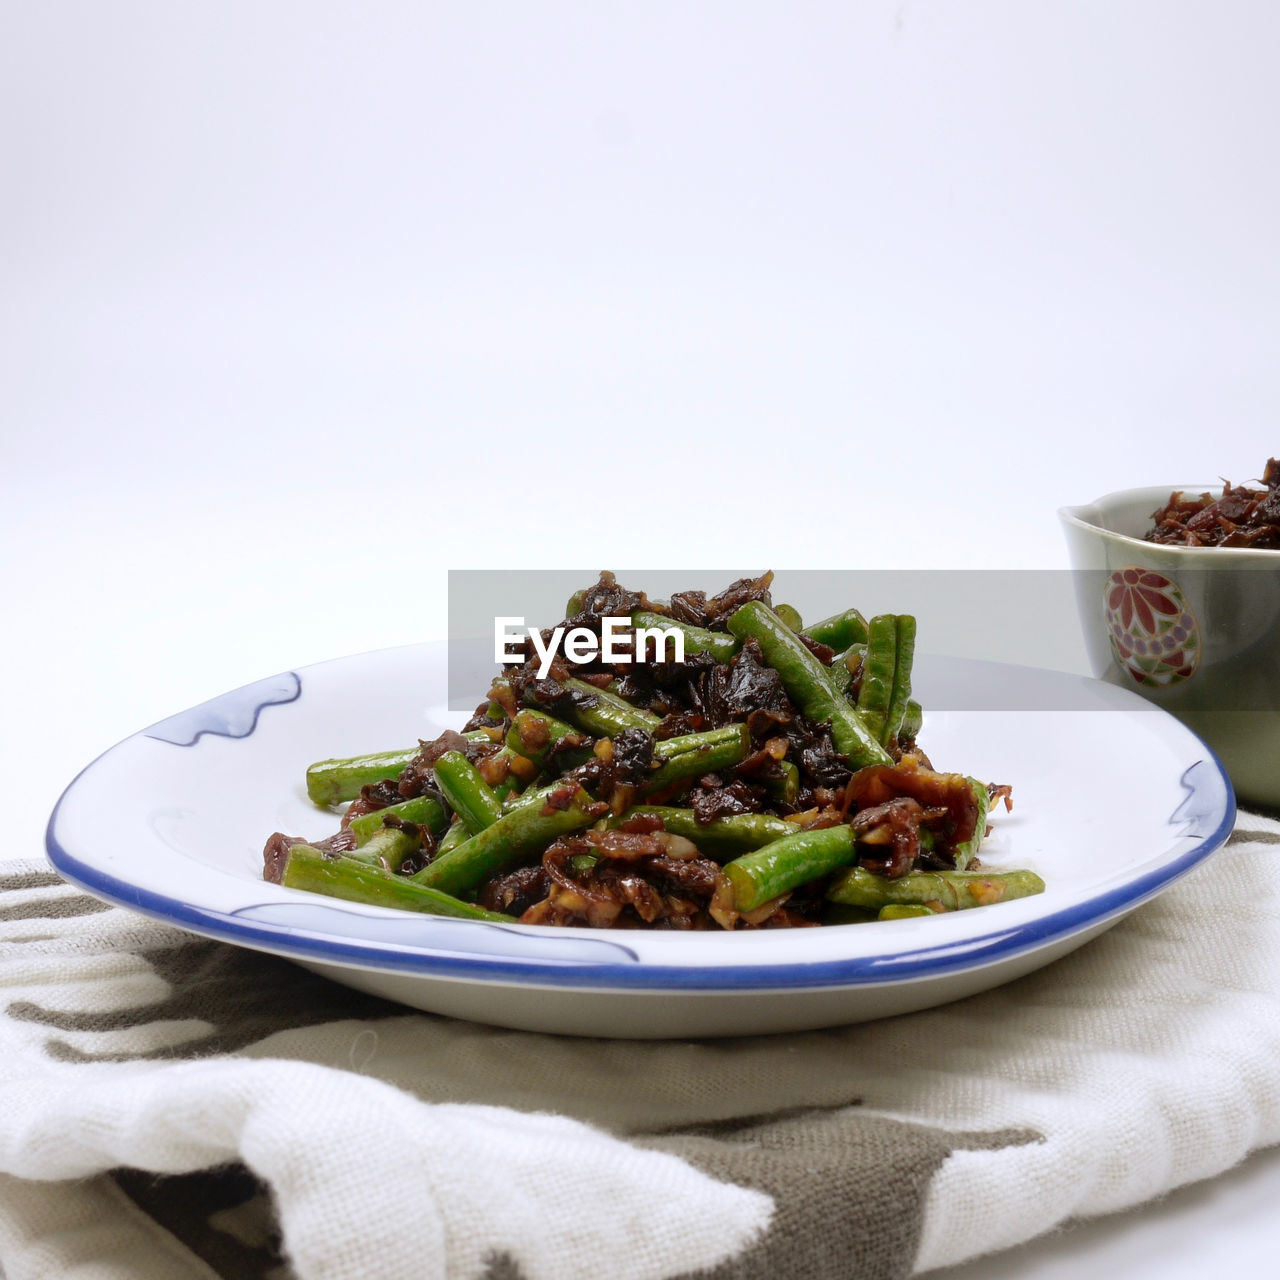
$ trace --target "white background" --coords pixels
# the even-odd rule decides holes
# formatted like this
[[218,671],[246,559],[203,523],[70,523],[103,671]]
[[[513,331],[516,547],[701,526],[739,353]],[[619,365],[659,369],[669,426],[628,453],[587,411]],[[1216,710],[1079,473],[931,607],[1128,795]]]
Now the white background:
[[[44,816],[71,773],[115,739],[182,706],[284,667],[441,633],[447,568],[630,563],[740,567],[1063,567],[1055,508],[1130,485],[1253,478],[1277,446],[1280,168],[1276,163],[1280,10],[1266,3],[659,3],[44,3],[0,8],[0,513],[6,606],[0,636],[6,691],[0,767],[9,786],[8,849],[37,850]],[[1211,1264],[1254,1275],[1280,1244],[1268,1217],[1280,1186],[1280,1159],[1263,1155],[1227,1180],[962,1273],[1057,1278],[1091,1267],[1127,1280],[1199,1275]]]

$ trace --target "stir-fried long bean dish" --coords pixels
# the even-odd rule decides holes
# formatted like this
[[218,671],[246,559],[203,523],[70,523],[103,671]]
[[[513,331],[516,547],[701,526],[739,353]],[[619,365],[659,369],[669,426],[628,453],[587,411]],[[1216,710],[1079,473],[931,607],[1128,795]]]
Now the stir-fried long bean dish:
[[[907,614],[865,617],[852,607],[806,626],[794,609],[771,599],[772,574],[737,580],[715,597],[689,590],[657,602],[606,574],[570,599],[562,632],[528,636],[463,729],[399,750],[315,763],[307,771],[307,793],[320,806],[346,805],[338,832],[311,842],[276,832],[263,850],[266,880],[354,901],[479,920],[607,928],[738,929],[842,924],[945,913],[1039,893],[1044,883],[1032,871],[986,869],[976,857],[997,800],[1010,807],[1010,787],[935,768],[917,741],[924,715],[910,688],[917,623]],[[614,651],[606,644],[580,662],[553,648],[577,629],[598,638],[616,629],[633,638],[644,628],[670,634],[645,637],[629,662],[604,661]]]

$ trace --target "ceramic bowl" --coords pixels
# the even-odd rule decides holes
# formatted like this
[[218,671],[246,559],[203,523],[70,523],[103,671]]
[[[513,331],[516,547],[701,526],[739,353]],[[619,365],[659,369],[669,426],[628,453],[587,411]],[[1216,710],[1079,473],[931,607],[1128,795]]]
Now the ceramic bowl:
[[1165,485],[1117,491],[1088,504],[1060,509],[1075,577],[1077,605],[1090,661],[1097,677],[1133,690],[1181,720],[1203,738],[1223,762],[1242,804],[1280,809],[1280,551],[1160,545],[1141,540],[1173,490],[1197,493],[1221,491],[1221,482]]

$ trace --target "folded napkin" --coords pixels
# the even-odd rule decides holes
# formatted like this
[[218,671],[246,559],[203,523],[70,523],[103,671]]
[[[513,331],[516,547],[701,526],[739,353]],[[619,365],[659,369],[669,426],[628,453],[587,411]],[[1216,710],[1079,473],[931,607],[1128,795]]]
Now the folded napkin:
[[414,1012],[331,984],[282,960],[190,936],[86,897],[36,862],[0,864],[0,1267],[6,1277],[281,1280],[447,1277],[559,1280],[569,1277],[903,1277],[1018,1243],[1070,1219],[1116,1211],[1217,1173],[1280,1136],[1280,823],[1245,813],[1229,845],[1202,868],[1077,953],[1009,986],[928,1012],[823,1032],[725,1041],[646,1043],[560,1038],[486,1027]]

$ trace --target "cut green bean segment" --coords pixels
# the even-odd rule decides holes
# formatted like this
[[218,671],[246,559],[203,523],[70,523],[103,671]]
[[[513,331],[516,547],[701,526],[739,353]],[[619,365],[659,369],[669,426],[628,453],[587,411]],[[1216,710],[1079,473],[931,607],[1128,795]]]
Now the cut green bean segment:
[[803,630],[803,625],[801,615],[793,606],[783,603],[774,606],[774,612],[792,631],[798,633]]
[[383,826],[354,850],[347,851],[342,855],[356,861],[393,872],[397,871],[405,860],[421,846],[421,838],[412,831],[407,831],[395,826]]
[[677,782],[698,777],[741,763],[750,752],[750,737],[745,724],[728,727],[735,731],[732,737],[726,737],[684,750],[667,758],[643,783],[641,789],[646,794],[651,794]]
[[740,644],[736,638],[725,632],[717,632],[682,622],[667,616],[638,609],[630,615],[632,624],[637,627],[672,629],[680,631],[684,637],[684,651],[686,656],[694,654],[709,654],[722,662],[728,662],[738,651]]
[[869,728],[873,730],[886,748],[898,741],[906,717],[911,689],[911,677],[916,635],[916,619],[910,615],[886,615],[874,616],[869,624],[866,652],[862,657],[858,709]]
[[924,904],[908,903],[889,904],[881,908],[877,914],[877,920],[891,920],[924,917],[930,916],[938,913],[935,909]]
[[666,761],[690,751],[701,750],[730,743],[741,744],[746,728],[745,724],[737,723],[714,729],[687,734],[655,742],[653,750],[654,760]]
[[830,680],[837,692],[848,697],[854,676],[860,672],[866,645],[859,643],[855,643],[836,655],[826,669]]
[[921,704],[913,699],[908,699],[902,726],[899,735],[900,739],[909,740],[914,740],[919,734],[923,724],[923,710]]
[[920,904],[937,903],[947,910],[966,909],[1034,895],[1044,891],[1044,881],[1030,870],[910,872],[899,879],[890,880],[857,866],[843,873],[827,892],[827,898],[835,902],[876,910],[891,904]]
[[364,786],[397,779],[418,753],[419,747],[375,753],[347,758],[323,760],[310,765],[306,772],[306,786],[309,797],[316,805],[327,806],[355,799]]
[[800,776],[797,766],[789,760],[781,760],[779,764],[780,776],[763,779],[763,785],[772,798],[788,805],[794,805],[799,794]]
[[455,818],[451,825],[440,840],[437,846],[437,857],[470,839],[471,834],[466,825],[459,816]]
[[892,764],[891,757],[860,717],[858,711],[833,689],[823,665],[767,606],[753,600],[739,609],[729,618],[729,630],[741,639],[756,638],[767,663],[778,672],[792,698],[811,719],[830,724],[836,749],[847,757],[850,768],[857,769],[874,764]]
[[855,855],[853,833],[848,825],[813,830],[799,831],[725,864],[723,870],[733,886],[735,908],[741,912],[747,912],[818,877],[826,875],[851,861]]
[[565,688],[591,696],[591,701],[561,708],[566,718],[578,727],[595,737],[611,736],[628,728],[651,730],[660,723],[660,717],[633,705],[617,695],[576,678],[570,678],[562,682]]
[[882,744],[887,747],[897,742],[904,722],[911,691],[911,678],[916,638],[916,619],[910,615],[897,615],[895,620],[896,640],[896,651],[892,690],[882,737]]
[[986,784],[975,778],[969,777],[968,782],[977,805],[977,814],[974,832],[970,839],[957,844],[954,851],[956,870],[964,871],[976,856],[984,838],[989,812],[989,793]]
[[[546,713],[530,709],[521,709],[513,719],[506,739],[507,747],[542,768],[546,766],[555,747],[566,737],[583,738],[580,730]],[[583,762],[591,753],[590,744],[564,751],[560,757],[568,769]]]
[[510,923],[511,917],[488,911],[407,878],[390,875],[345,856],[335,858],[301,844],[290,849],[285,862],[281,882],[287,887],[366,904],[389,907],[448,917]]
[[867,626],[864,616],[856,609],[851,608],[805,627],[805,632],[810,638],[837,650],[844,650],[854,643],[865,643],[867,636]]
[[883,739],[892,698],[897,649],[897,620],[895,615],[877,615],[870,620],[866,652],[863,662],[857,709],[868,729],[879,742]]
[[796,824],[765,814],[744,814],[715,819],[706,824],[698,824],[692,809],[657,805],[638,805],[629,809],[622,815],[608,819],[608,827],[618,827],[634,817],[645,816],[660,819],[666,832],[689,839],[706,855],[736,854],[755,849],[796,833]]
[[436,783],[448,802],[472,835],[497,821],[502,811],[501,802],[483,780],[475,767],[459,751],[449,751],[440,756],[432,768]]
[[536,805],[544,804],[546,788],[531,788],[518,793],[510,795],[503,801],[503,815],[507,814]]
[[[411,878],[416,882],[457,895],[474,889],[489,877],[537,857],[555,839],[587,826],[598,816],[600,805],[580,789],[567,808],[544,812],[546,806],[531,802],[507,811],[489,827],[447,851],[437,853],[435,860]],[[540,792],[544,800],[558,788],[549,786]]]
[[[316,805],[327,806],[356,799],[364,786],[397,779],[421,749],[420,744],[412,747],[357,756],[319,761],[308,766],[306,773],[306,785],[309,797]],[[486,730],[473,730],[461,735],[469,741],[487,742],[492,740]]]
[[428,828],[434,836],[444,832],[447,825],[446,810],[434,795],[424,795],[378,810],[360,815],[350,820],[349,828],[355,836],[358,848],[363,845],[375,834],[383,829],[384,819],[389,816]]
[[827,676],[835,692],[840,695],[845,695],[852,681],[852,674],[848,667],[837,657],[826,669]]

